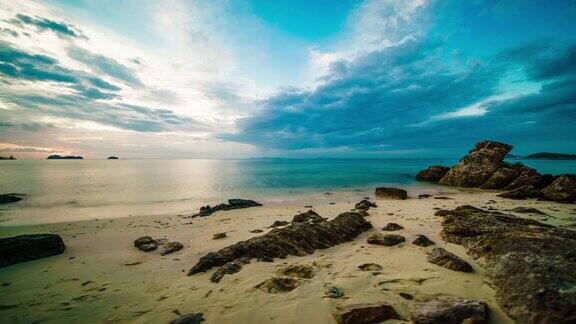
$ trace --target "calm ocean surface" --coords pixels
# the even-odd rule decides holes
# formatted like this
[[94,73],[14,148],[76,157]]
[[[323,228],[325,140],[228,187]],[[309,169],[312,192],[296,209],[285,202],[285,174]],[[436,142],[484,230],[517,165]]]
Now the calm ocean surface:
[[[234,160],[72,160],[24,160],[0,162],[0,193],[26,193],[26,199],[16,204],[0,206],[0,224],[38,223],[127,216],[194,212],[203,203],[220,201],[234,197],[255,199],[267,202],[288,202],[309,194],[321,194],[328,191],[372,191],[375,185],[394,184],[407,186],[415,184],[414,175],[420,170],[432,164],[453,165],[458,159],[266,159]],[[576,161],[521,161],[543,173],[576,173]]]

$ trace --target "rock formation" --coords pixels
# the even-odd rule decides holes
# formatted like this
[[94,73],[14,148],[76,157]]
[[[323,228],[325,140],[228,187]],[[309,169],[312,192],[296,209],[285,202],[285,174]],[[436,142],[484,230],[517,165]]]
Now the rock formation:
[[444,217],[441,235],[446,241],[462,245],[467,248],[467,253],[483,264],[493,281],[497,301],[508,315],[519,323],[576,323],[576,258],[576,232],[559,228],[533,220],[521,218],[495,211],[488,211],[470,206],[462,206],[452,210],[442,210],[436,213]]
[[65,248],[64,242],[59,235],[51,234],[33,234],[31,235],[21,235],[13,237],[5,238],[0,239],[0,268],[22,262],[29,261],[50,256],[61,254],[64,252]]
[[503,161],[512,148],[512,145],[491,141],[483,141],[476,144],[474,148],[438,180],[434,180],[445,170],[440,166],[432,166],[418,173],[416,179],[426,181],[437,181],[441,184],[449,186],[498,190],[506,190],[499,197],[514,199],[536,198],[540,199],[566,203],[576,203],[576,175],[565,174],[557,177],[547,174],[542,175],[534,169],[525,166],[520,163],[512,164]]
[[239,209],[253,207],[261,206],[263,205],[253,200],[239,199],[229,199],[227,203],[221,203],[213,207],[209,206],[210,205],[200,207],[200,212],[192,216],[193,217],[203,216],[202,217],[208,216],[217,211],[223,210],[226,211],[235,209]]
[[50,160],[68,159],[83,159],[83,157],[81,156],[67,156],[55,155],[51,155],[46,158]]
[[371,228],[371,224],[360,215],[352,212],[346,212],[329,221],[318,223],[293,223],[286,227],[274,229],[263,235],[246,240],[224,248],[216,252],[211,252],[201,258],[195,266],[189,271],[188,275],[207,271],[214,267],[223,266],[227,263],[243,258],[250,260],[255,258],[261,261],[271,261],[275,258],[284,258],[289,255],[302,256],[313,253],[317,249],[323,249],[352,240],[361,233]]

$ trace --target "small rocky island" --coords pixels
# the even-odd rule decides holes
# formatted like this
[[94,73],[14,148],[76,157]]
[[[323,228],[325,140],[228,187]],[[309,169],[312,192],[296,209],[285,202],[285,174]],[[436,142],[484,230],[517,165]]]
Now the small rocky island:
[[67,160],[72,159],[83,159],[83,157],[81,156],[67,156],[55,155],[51,155],[47,157],[47,160],[59,160],[63,159]]
[[11,155],[8,157],[0,156],[0,160],[15,160],[17,159],[13,156]]
[[528,155],[523,157],[523,159],[530,160],[576,160],[576,154],[553,153],[546,152],[538,152],[540,153],[536,153]]

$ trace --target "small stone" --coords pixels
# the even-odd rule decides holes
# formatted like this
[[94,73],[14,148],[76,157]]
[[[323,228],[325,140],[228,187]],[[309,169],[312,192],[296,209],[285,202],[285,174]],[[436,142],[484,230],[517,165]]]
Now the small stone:
[[328,298],[337,299],[342,297],[346,294],[344,292],[341,288],[334,286],[329,286],[326,292],[324,297]]
[[227,233],[223,232],[225,233],[219,233],[213,234],[213,239],[222,239],[227,237]]
[[166,255],[180,250],[184,247],[181,243],[177,242],[170,242],[165,244],[164,243],[161,253],[161,255]]
[[391,246],[396,245],[405,241],[405,239],[403,236],[394,234],[386,234],[386,235],[379,233],[375,233],[368,238],[367,241],[370,244],[380,245],[387,246]]
[[472,272],[473,270],[472,266],[467,262],[456,255],[441,248],[434,248],[432,252],[427,257],[427,262],[438,265],[454,271],[468,272]]
[[372,207],[376,208],[377,206],[376,204],[365,199],[355,205],[355,209],[358,210],[362,210],[366,211],[370,208]]
[[263,290],[269,293],[283,293],[291,291],[295,289],[299,284],[298,280],[288,277],[273,277],[261,283],[256,286],[257,289]]
[[371,304],[356,304],[338,307],[334,310],[333,314],[338,324],[363,324],[378,323],[393,319],[400,319],[400,317],[391,305],[384,303],[373,303]]
[[359,266],[358,267],[360,270],[365,271],[379,271],[383,269],[382,266],[379,265],[374,263],[367,263]]
[[424,235],[418,235],[418,236],[412,243],[412,244],[423,247],[427,247],[431,245],[434,245],[435,243]]
[[389,223],[383,228],[381,229],[384,231],[396,231],[404,229],[404,227],[396,223]]

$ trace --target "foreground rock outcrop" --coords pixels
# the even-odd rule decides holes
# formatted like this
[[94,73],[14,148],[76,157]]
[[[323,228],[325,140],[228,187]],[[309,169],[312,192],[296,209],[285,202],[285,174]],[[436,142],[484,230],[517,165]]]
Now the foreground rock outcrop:
[[64,243],[60,235],[50,234],[33,234],[31,235],[21,235],[13,237],[5,238],[0,239],[0,268],[18,263],[37,259],[64,253],[65,247]]
[[239,209],[253,207],[261,206],[263,205],[253,200],[241,199],[229,199],[227,203],[221,203],[213,207],[209,205],[204,206],[200,207],[200,212],[191,217],[203,216],[202,217],[208,216],[217,211],[223,210],[226,211],[235,209]]
[[442,210],[436,213],[444,218],[441,236],[447,241],[465,246],[469,255],[480,260],[493,280],[497,301],[508,315],[519,323],[576,323],[576,232],[559,228],[536,221],[494,211],[488,211],[470,206],[462,206],[452,210]]
[[512,149],[512,145],[491,141],[483,141],[476,144],[474,148],[455,165],[446,172],[443,166],[431,166],[427,169],[419,172],[416,176],[416,180],[437,182],[443,185],[459,187],[489,189],[506,191],[498,196],[505,198],[518,199],[535,198],[565,203],[576,203],[576,175],[568,174],[557,176],[538,173],[535,169],[524,166],[520,163],[512,164],[504,162],[504,158]]
[[188,275],[207,271],[214,267],[218,267],[242,258],[247,260],[256,259],[260,261],[271,261],[275,258],[284,258],[289,255],[302,256],[313,253],[317,249],[324,249],[342,243],[350,241],[363,232],[373,227],[370,223],[357,213],[347,212],[339,215],[331,220],[317,223],[303,222],[294,222],[289,226],[274,229],[263,235],[246,240],[224,248],[216,252],[211,252],[201,258],[195,266],[190,269]]

